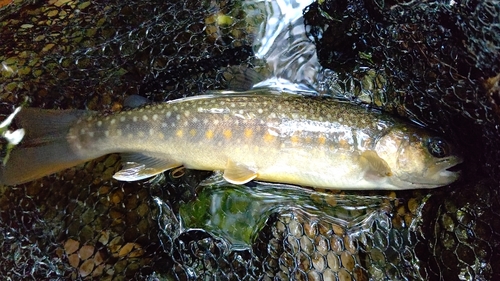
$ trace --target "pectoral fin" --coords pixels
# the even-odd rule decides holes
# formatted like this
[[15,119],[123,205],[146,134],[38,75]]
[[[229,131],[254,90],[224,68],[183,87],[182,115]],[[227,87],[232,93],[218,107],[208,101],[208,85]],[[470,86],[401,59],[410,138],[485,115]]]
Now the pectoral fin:
[[113,175],[113,179],[114,178],[121,181],[136,181],[152,177],[165,171],[177,167],[182,166],[182,163],[157,158],[142,154],[122,154],[122,162],[124,163],[122,169]]
[[244,184],[256,178],[257,177],[257,173],[249,168],[247,166],[235,163],[229,160],[225,169],[224,172],[223,176],[225,180],[233,184]]
[[368,150],[361,153],[360,157],[360,161],[362,166],[366,166],[369,169],[375,172],[381,176],[392,176],[392,173],[390,168],[386,161],[379,156],[378,155],[375,151],[371,150]]

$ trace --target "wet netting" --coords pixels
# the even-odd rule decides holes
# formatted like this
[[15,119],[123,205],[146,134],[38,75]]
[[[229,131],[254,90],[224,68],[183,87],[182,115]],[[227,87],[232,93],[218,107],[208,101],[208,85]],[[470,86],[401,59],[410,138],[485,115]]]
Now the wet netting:
[[[326,74],[321,82],[326,94],[356,103],[377,107],[444,133],[461,146],[465,157],[462,180],[444,188],[400,192],[372,191],[319,191],[254,183],[250,186],[235,186],[215,180],[206,183],[209,172],[185,171],[183,176],[168,174],[145,182],[125,183],[111,179],[120,164],[119,155],[109,155],[45,178],[17,186],[0,186],[0,280],[417,280],[500,280],[500,121],[500,4],[496,1],[420,1],[322,0],[312,3],[304,11],[304,25],[309,39],[316,45],[318,59]],[[208,90],[227,89],[235,69],[259,69],[264,64],[254,56],[252,45],[264,16],[255,12],[262,1],[102,1],[52,0],[44,1],[0,0],[0,116],[9,116],[18,105],[62,109],[75,108],[111,112],[121,111],[125,96],[139,94],[157,102],[201,94]]]

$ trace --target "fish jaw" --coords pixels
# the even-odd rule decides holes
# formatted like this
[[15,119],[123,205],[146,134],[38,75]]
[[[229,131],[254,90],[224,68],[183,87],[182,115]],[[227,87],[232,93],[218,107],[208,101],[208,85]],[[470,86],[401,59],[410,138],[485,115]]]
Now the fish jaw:
[[463,162],[463,158],[459,156],[450,156],[438,160],[435,165],[430,168],[424,173],[424,177],[431,179],[437,183],[441,183],[442,185],[446,185],[451,183],[457,180],[460,175],[460,171],[453,171],[447,170]]
[[432,165],[422,173],[422,175],[416,176],[411,174],[401,173],[399,174],[391,180],[393,185],[398,187],[398,189],[430,189],[448,185],[456,181],[460,177],[461,171],[450,171],[449,169],[463,162],[462,157],[456,156],[451,156],[439,160],[441,161]]

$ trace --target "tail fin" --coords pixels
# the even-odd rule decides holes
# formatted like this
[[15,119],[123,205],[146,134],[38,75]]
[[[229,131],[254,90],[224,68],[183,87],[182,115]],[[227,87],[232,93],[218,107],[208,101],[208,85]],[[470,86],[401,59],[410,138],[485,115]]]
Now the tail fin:
[[47,110],[31,108],[22,108],[14,119],[17,127],[24,129],[25,133],[24,137],[19,144],[12,149],[8,155],[6,160],[0,168],[0,184],[13,185],[28,182],[79,164],[87,161],[89,159],[82,159],[71,147],[67,140],[67,135],[72,125],[80,118],[90,112],[81,110]]

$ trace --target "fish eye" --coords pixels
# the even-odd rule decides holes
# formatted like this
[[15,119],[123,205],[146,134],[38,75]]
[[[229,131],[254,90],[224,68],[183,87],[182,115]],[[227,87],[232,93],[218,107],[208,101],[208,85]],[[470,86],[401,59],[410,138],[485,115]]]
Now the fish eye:
[[433,138],[430,138],[427,143],[427,148],[430,154],[435,157],[437,158],[441,158],[445,157],[449,155],[449,147],[445,140],[441,138],[437,137]]

